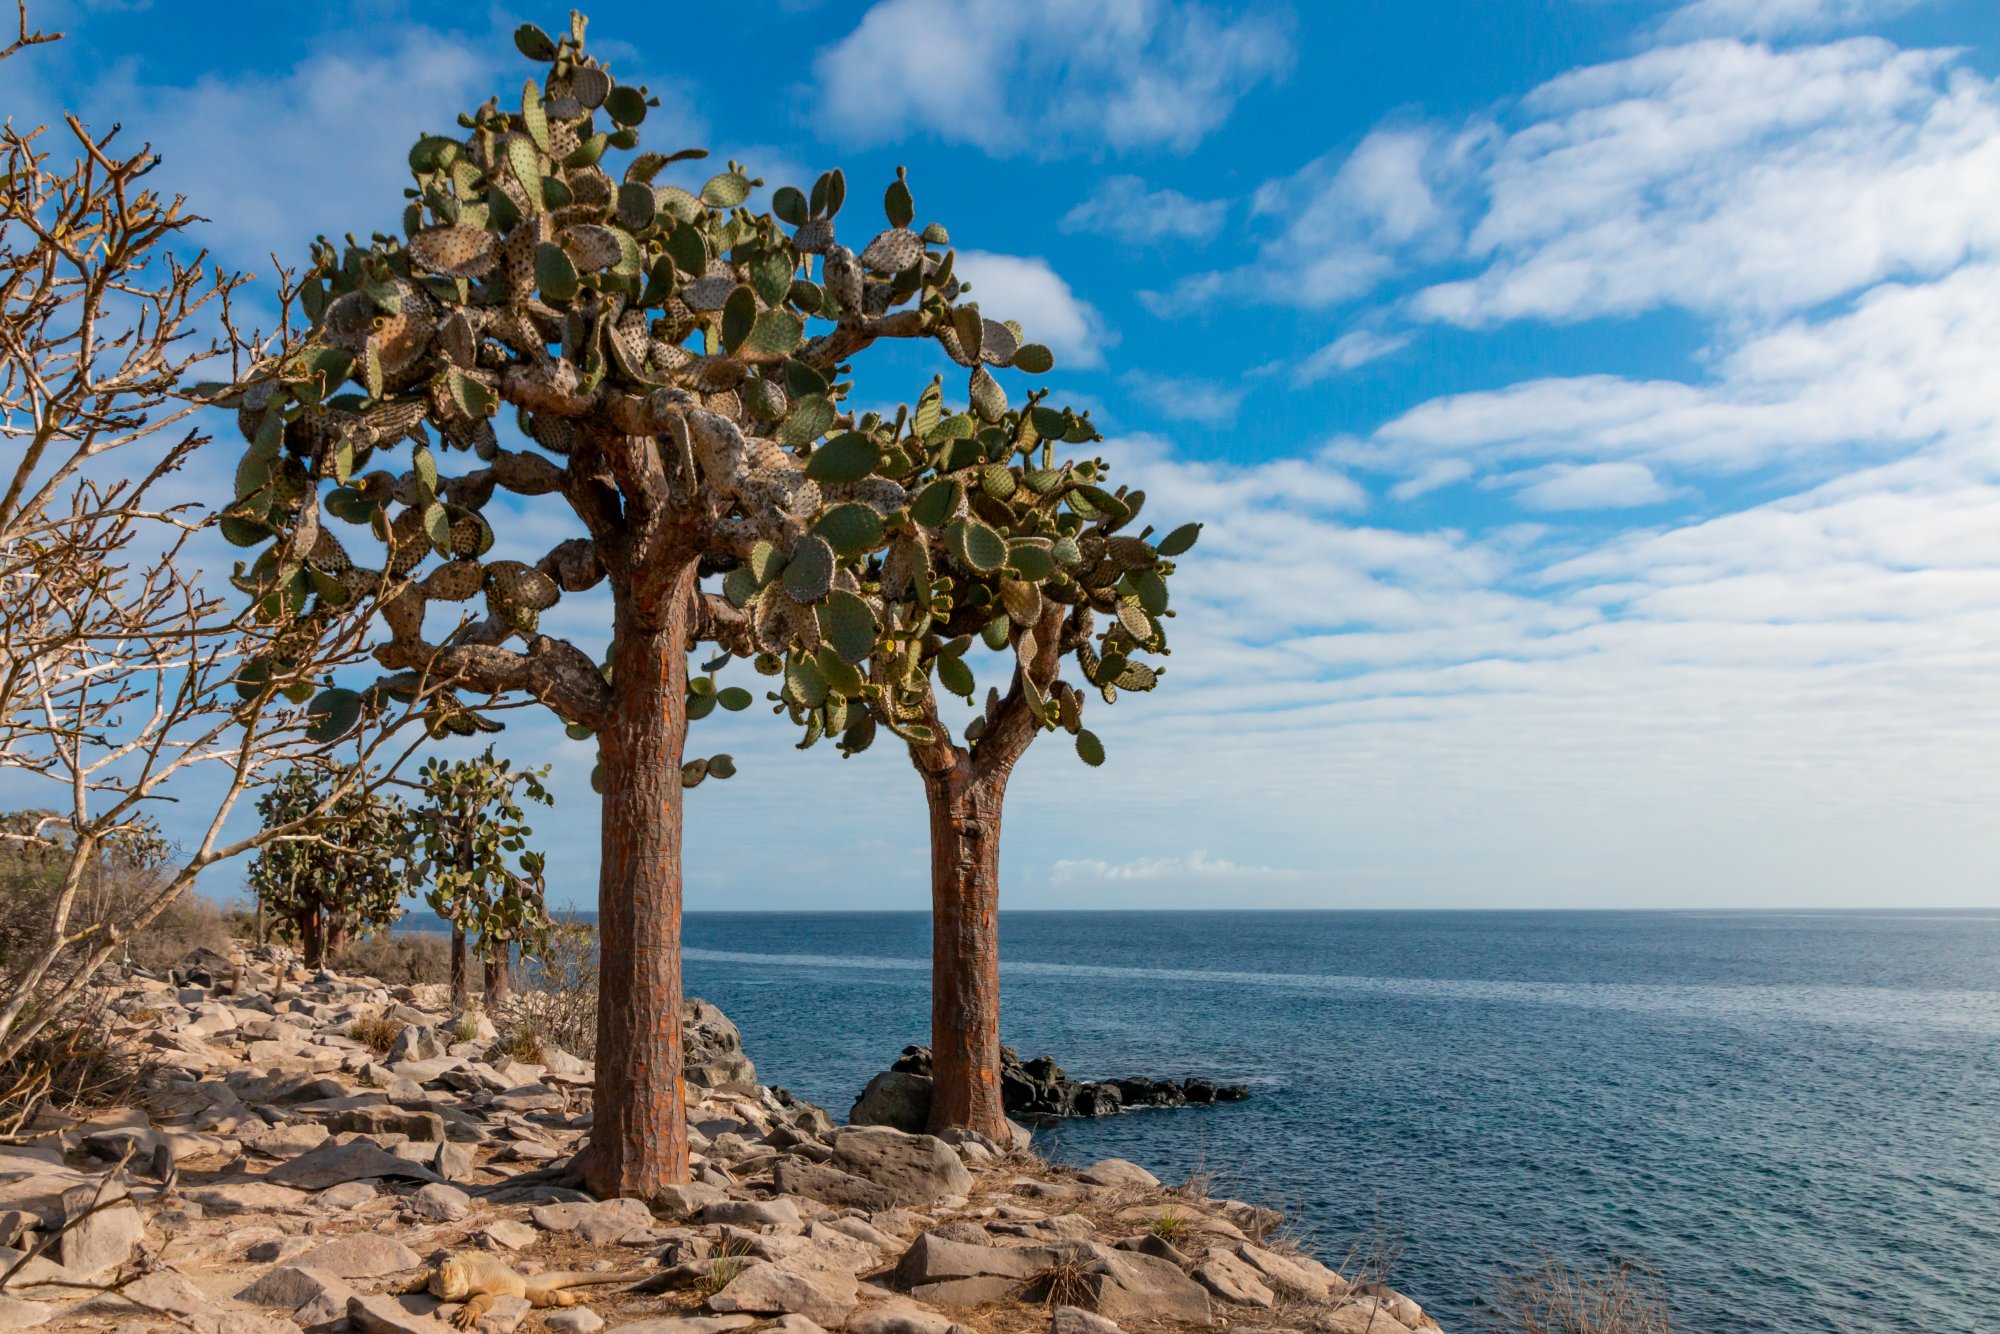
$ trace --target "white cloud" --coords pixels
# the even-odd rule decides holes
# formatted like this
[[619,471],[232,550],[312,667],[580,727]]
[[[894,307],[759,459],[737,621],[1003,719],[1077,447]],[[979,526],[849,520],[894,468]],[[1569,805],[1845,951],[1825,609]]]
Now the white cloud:
[[1148,190],[1144,181],[1136,176],[1122,175],[1106,177],[1090,197],[1072,208],[1062,219],[1061,230],[1102,235],[1136,246],[1172,239],[1200,241],[1212,238],[1221,230],[1229,206],[1224,200],[1197,200],[1173,189]]
[[878,0],[848,35],[819,53],[814,69],[827,128],[846,139],[880,143],[913,134],[972,144],[994,154],[1049,154],[1065,148],[1191,148],[1226,119],[1238,99],[1262,81],[1283,75],[1291,61],[1287,24],[1270,12],[1228,18],[1188,0],[1132,0],[1082,5],[1060,0]]
[[1722,40],[1675,46],[1563,75],[1535,90],[1522,105],[1532,119],[1503,142],[1482,174],[1489,205],[1467,240],[1466,253],[1487,265],[1476,277],[1437,284],[1413,303],[1420,315],[1472,326],[1522,318],[1571,320],[1675,306],[1705,313],[1770,317],[1806,308],[1893,276],[1934,276],[2000,245],[2000,95],[1946,52],[1902,51],[1878,39],[1779,51]]
[[1367,439],[1341,441],[1334,452],[1345,461],[1417,478],[1449,460],[1463,476],[1507,462],[1522,460],[1624,460],[1697,473],[1730,473],[1782,463],[1823,477],[1859,461],[1891,457],[1938,440],[1977,440],[2000,427],[2000,400],[1991,391],[1992,366],[2000,365],[2000,265],[1972,264],[1928,285],[1883,284],[1832,317],[1792,320],[1717,349],[1706,384],[1597,375],[1527,381],[1500,390],[1448,396],[1423,403],[1382,426]]
[[1342,336],[1311,354],[1300,365],[1295,374],[1295,383],[1304,385],[1354,369],[1399,351],[1413,341],[1414,335],[1407,332],[1383,334],[1368,330],[1355,330]]
[[1523,475],[1518,495],[1519,502],[1535,511],[1628,508],[1657,503],[1672,494],[1646,465],[1629,461],[1580,465],[1559,464]]
[[1140,858],[1115,864],[1093,859],[1069,859],[1056,861],[1050,867],[1048,880],[1055,885],[1119,884],[1139,882],[1201,880],[1237,883],[1270,880],[1291,881],[1303,878],[1300,871],[1265,866],[1243,865],[1198,850],[1184,856]]
[[1045,259],[969,250],[958,252],[954,272],[972,286],[971,295],[988,318],[1019,321],[1028,340],[1041,343],[1056,353],[1061,363],[1077,369],[1103,366],[1103,350],[1118,341],[1095,308],[1078,296]]
[[1766,38],[1818,33],[1859,26],[1895,17],[1921,5],[1925,0],[1697,0],[1669,14],[1660,24],[1660,36],[1670,40],[1694,37],[1739,35]]
[[1249,390],[1244,386],[1229,387],[1199,380],[1158,376],[1135,370],[1121,376],[1121,382],[1145,401],[1152,411],[1168,419],[1200,422],[1213,425],[1227,422],[1235,418]]
[[379,42],[358,47],[348,41],[316,51],[290,69],[270,76],[205,74],[182,86],[140,83],[128,67],[111,70],[85,99],[93,117],[141,126],[163,157],[157,182],[188,196],[193,209],[209,219],[200,236],[230,263],[266,271],[272,251],[286,264],[300,263],[314,235],[398,229],[408,175],[407,152],[421,131],[455,132],[455,115],[476,106],[497,84],[498,70],[483,45],[419,27],[387,31]]

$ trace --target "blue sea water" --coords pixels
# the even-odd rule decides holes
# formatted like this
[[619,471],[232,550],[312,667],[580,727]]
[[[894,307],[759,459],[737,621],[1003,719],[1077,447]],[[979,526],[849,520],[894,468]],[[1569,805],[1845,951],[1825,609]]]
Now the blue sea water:
[[[1678,1328],[1694,1331],[2000,1331],[2000,913],[1791,914],[1244,912],[1002,914],[1003,1037],[1026,1055],[1050,1053],[1075,1076],[1204,1075],[1251,1084],[1249,1103],[1063,1124],[1043,1145],[1060,1160],[1126,1156],[1173,1180],[1204,1166],[1235,1196],[1280,1204],[1334,1257],[1363,1240],[1395,1249],[1394,1279],[1457,1331],[1481,1328],[1480,1300],[1498,1270],[1551,1255],[1588,1264],[1626,1258],[1654,1268],[1670,1289]],[[928,920],[921,914],[694,914],[685,923],[686,984],[733,1017],[763,1078],[843,1113],[863,1083],[907,1043],[928,1041]]]

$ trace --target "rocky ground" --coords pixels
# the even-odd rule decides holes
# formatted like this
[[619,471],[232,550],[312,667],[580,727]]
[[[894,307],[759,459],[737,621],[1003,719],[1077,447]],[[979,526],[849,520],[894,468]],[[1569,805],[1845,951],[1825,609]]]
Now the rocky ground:
[[280,1334],[311,1330],[446,1334],[461,1308],[428,1295],[400,1295],[444,1250],[486,1252],[523,1277],[576,1270],[619,1278],[565,1292],[578,1305],[532,1310],[524,1297],[502,1296],[472,1324],[480,1332],[707,1334],[764,1328],[788,1334],[1101,1334],[1193,1328],[1383,1334],[1438,1328],[1412,1300],[1377,1283],[1353,1282],[1282,1239],[1274,1212],[1165,1185],[1134,1164],[1111,1159],[1078,1171],[1041,1162],[1026,1145],[834,1125],[823,1111],[758,1084],[733,1027],[715,1008],[689,1001],[689,1080],[695,1181],[650,1201],[597,1201],[563,1183],[563,1167],[589,1129],[590,1065],[552,1050],[534,1065],[498,1056],[491,1024],[455,1019],[436,992],[301,970],[275,952],[196,959],[170,979],[129,977],[112,996],[124,1032],[158,1062],[144,1106],[50,1125],[0,1156],[0,1327]]

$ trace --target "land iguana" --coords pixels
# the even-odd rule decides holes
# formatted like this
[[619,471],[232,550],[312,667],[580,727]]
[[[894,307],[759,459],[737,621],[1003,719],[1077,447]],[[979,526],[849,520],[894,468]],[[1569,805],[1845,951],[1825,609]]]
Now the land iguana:
[[461,1329],[470,1329],[503,1296],[524,1297],[533,1308],[570,1307],[582,1299],[567,1289],[585,1286],[637,1282],[649,1276],[642,1272],[557,1272],[524,1276],[516,1273],[501,1258],[481,1252],[457,1250],[438,1258],[427,1275],[403,1290],[409,1292],[427,1292],[443,1301],[465,1303],[452,1319]]

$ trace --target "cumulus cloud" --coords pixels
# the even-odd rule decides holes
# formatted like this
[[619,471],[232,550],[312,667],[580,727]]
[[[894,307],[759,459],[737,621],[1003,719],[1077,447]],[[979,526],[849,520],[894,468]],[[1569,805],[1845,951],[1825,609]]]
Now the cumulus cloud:
[[1223,225],[1229,204],[1222,200],[1196,200],[1174,189],[1149,190],[1142,178],[1126,175],[1106,177],[1090,197],[1073,207],[1061,221],[1062,230],[1107,236],[1131,245],[1144,245],[1167,240],[1206,240],[1216,235]]
[[1103,350],[1118,341],[1097,310],[1075,292],[1044,258],[969,250],[958,252],[954,273],[971,285],[982,312],[991,319],[1019,321],[1028,339],[1048,346],[1066,366],[1080,368],[1103,366]]
[[1288,22],[1269,9],[1231,17],[1187,0],[1123,0],[1115,4],[1080,5],[1061,0],[877,0],[848,35],[820,52],[814,66],[822,113],[830,132],[851,140],[882,143],[912,134],[971,144],[995,154],[1048,154],[1067,149],[1163,147],[1185,152],[1224,121],[1240,98],[1259,83],[1284,75],[1291,63]]

